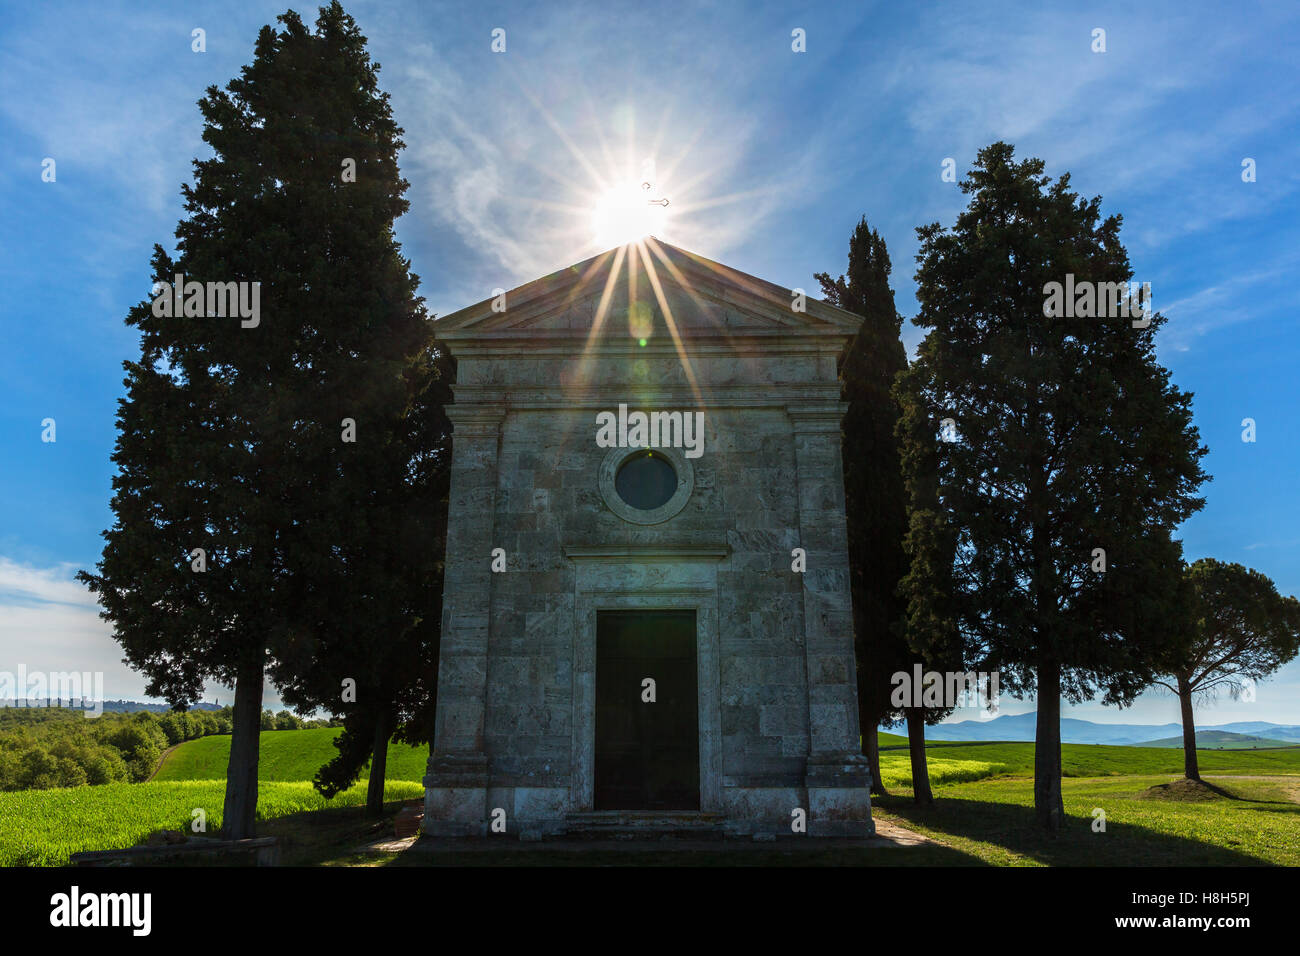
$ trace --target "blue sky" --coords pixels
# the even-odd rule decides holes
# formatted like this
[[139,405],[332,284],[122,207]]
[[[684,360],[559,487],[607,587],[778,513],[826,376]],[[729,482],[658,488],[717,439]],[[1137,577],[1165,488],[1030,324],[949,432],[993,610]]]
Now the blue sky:
[[[843,272],[849,231],[864,212],[889,242],[900,311],[914,315],[915,225],[954,221],[964,197],[939,175],[948,156],[962,175],[982,145],[1005,138],[1120,214],[1136,280],[1151,282],[1156,306],[1170,317],[1159,351],[1179,387],[1195,392],[1196,421],[1209,448],[1206,508],[1181,528],[1187,556],[1242,562],[1271,576],[1285,593],[1300,593],[1300,520],[1294,500],[1300,463],[1300,346],[1295,279],[1300,257],[1300,70],[1294,65],[1300,10],[1295,4],[1156,4],[931,6],[906,4],[624,5],[370,3],[345,3],[366,34],[408,145],[401,160],[412,208],[397,229],[431,309],[442,315],[592,254],[591,205],[605,183],[639,177],[644,159],[654,158],[656,187],[672,204],[659,234],[683,247],[789,287],[815,288],[814,271]],[[96,562],[110,514],[110,455],[124,359],[136,356],[136,336],[121,323],[129,306],[147,295],[151,244],[170,247],[192,158],[206,154],[196,102],[209,84],[225,85],[251,57],[256,31],[284,10],[280,3],[5,3],[0,4],[0,306],[0,670],[104,670],[106,696],[141,697],[144,681],[129,671],[73,572]],[[1300,724],[1300,662],[1260,687],[1255,701],[1199,707],[1201,724],[1255,719]],[[1151,694],[1127,712],[1088,704],[1066,713],[1112,723],[1177,720],[1172,700]],[[1240,440],[1245,417],[1257,421],[1257,442]],[[1256,160],[1257,181],[1241,181],[1243,158]],[[41,442],[44,418],[56,419],[56,442]],[[493,29],[505,29],[506,52],[491,52]],[[806,53],[791,51],[793,29],[806,31]],[[206,52],[191,51],[193,29],[206,30]],[[56,160],[56,182],[41,181],[44,158]],[[1092,52],[1095,28],[1106,30],[1106,53]],[[1005,712],[1032,710],[1032,702],[1008,701]],[[909,350],[921,334],[905,323]],[[311,22],[316,6],[295,7]]]

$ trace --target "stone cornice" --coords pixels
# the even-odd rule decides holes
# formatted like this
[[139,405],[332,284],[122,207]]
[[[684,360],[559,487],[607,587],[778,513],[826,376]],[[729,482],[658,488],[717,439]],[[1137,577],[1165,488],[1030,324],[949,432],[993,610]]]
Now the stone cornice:
[[459,403],[445,406],[444,410],[453,427],[455,435],[495,436],[498,432],[508,408],[499,402],[494,404],[478,403]]
[[[737,331],[730,334],[695,328],[682,328],[680,333],[691,354],[746,355],[780,356],[784,354],[817,353],[838,354],[853,336],[838,329],[792,331],[787,329]],[[572,358],[589,347],[590,329],[511,329],[500,331],[450,331],[437,334],[438,341],[448,345],[456,355],[523,360],[545,354]],[[678,355],[676,344],[671,339],[650,341],[644,347],[630,340],[613,340],[602,338],[590,344],[589,354],[605,356],[661,357]],[[522,353],[520,347],[525,344],[528,350]]]
[[829,403],[838,404],[840,385],[833,382],[701,386],[696,390],[685,384],[662,386],[607,385],[591,386],[555,385],[540,386],[492,384],[466,384],[453,386],[457,405],[447,407],[495,409],[502,411],[519,409],[554,409],[583,408],[607,410],[625,402],[631,408],[681,408],[702,406],[706,408],[785,408],[822,407]]
[[730,553],[730,547],[724,543],[713,546],[663,543],[650,545],[565,545],[564,550],[565,557],[575,561],[618,562],[645,562],[671,560],[675,561],[706,560],[724,560]]
[[848,409],[848,403],[837,401],[801,404],[787,404],[786,410],[796,433],[839,432],[843,418]]

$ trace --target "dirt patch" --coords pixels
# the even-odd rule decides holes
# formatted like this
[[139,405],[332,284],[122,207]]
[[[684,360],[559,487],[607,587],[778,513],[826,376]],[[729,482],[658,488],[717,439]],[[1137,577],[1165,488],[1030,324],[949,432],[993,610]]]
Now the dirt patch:
[[168,758],[180,745],[178,744],[170,746],[163,750],[160,756],[158,763],[155,767],[150,775],[145,782],[152,781],[157,775]]
[[1146,799],[1185,802],[1204,802],[1221,799],[1231,799],[1230,795],[1218,787],[1201,781],[1194,781],[1183,778],[1164,784],[1153,786],[1136,795],[1138,799]]
[[941,842],[903,827],[891,821],[884,820],[877,816],[874,820],[876,828],[875,840],[882,845],[897,846],[914,846],[928,844],[937,844]]

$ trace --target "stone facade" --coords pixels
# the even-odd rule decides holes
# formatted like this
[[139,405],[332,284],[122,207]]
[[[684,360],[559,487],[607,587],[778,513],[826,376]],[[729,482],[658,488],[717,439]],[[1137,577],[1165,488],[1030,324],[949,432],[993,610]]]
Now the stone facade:
[[[424,829],[440,836],[485,834],[494,810],[504,809],[507,832],[528,836],[563,833],[570,814],[592,810],[595,781],[596,621],[599,610],[686,609],[696,612],[700,810],[721,816],[730,833],[789,832],[793,809],[805,809],[810,835],[871,834],[868,773],[860,751],[840,446],[838,359],[861,319],[813,299],[796,312],[791,292],[652,239],[645,251],[615,250],[505,294],[437,321],[438,335],[456,357],[454,436],[436,737],[427,777]],[[698,458],[663,449],[677,474],[679,493],[663,520],[631,521],[609,478],[621,454],[596,443],[596,415],[622,405],[639,411],[704,411],[704,447]],[[792,571],[794,549],[806,551],[806,572]],[[492,571],[492,553],[504,549],[505,572]]]

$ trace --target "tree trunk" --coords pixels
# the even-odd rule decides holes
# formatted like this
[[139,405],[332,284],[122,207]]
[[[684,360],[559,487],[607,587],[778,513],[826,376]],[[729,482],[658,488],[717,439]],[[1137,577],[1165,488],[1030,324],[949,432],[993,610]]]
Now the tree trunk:
[[1037,674],[1037,701],[1034,779],[1035,814],[1039,825],[1050,831],[1058,831],[1065,821],[1061,783],[1060,704],[1060,666],[1058,661],[1045,659],[1040,661]]
[[928,768],[925,748],[924,725],[924,710],[920,708],[906,708],[905,712],[907,723],[914,796],[915,804],[927,806],[933,804],[933,797],[928,776]]
[[862,737],[872,779],[871,790],[871,795],[888,795],[880,776],[879,745],[877,728],[873,726],[868,730],[864,730]]
[[247,839],[253,837],[258,791],[258,770],[263,688],[264,661],[259,652],[256,660],[242,665],[237,677],[232,718],[232,736],[226,783],[222,829],[226,839]]
[[1196,742],[1191,689],[1183,679],[1178,678],[1178,692],[1181,708],[1185,770],[1186,779],[1200,782],[1200,778]]
[[387,752],[390,735],[389,715],[385,712],[380,714],[376,721],[367,794],[366,817],[376,818],[382,816]]

